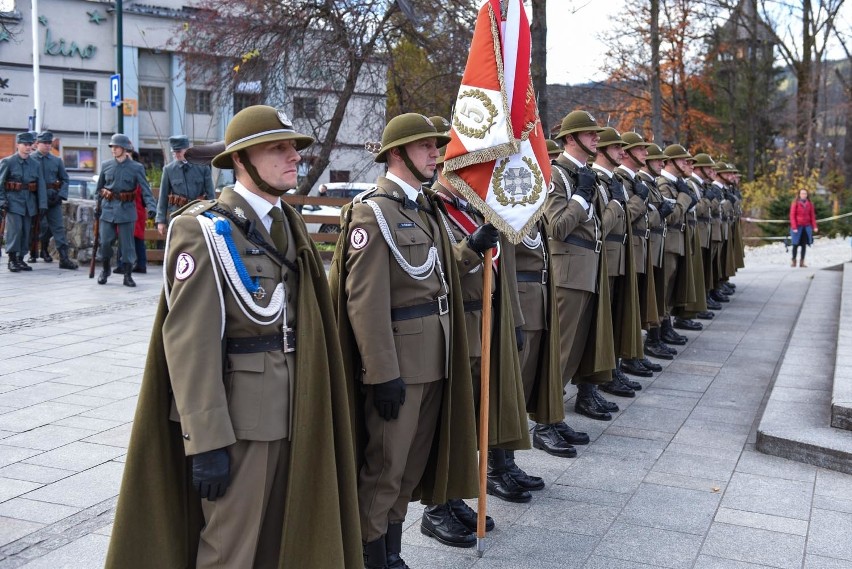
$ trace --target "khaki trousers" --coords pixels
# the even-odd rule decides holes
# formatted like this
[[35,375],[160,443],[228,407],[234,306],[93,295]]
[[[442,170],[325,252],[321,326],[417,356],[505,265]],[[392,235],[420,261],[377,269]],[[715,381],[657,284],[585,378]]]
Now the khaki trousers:
[[407,385],[405,399],[397,419],[386,421],[378,415],[373,403],[373,390],[368,388],[364,404],[365,420],[368,439],[364,453],[364,461],[359,473],[358,492],[362,539],[365,543],[373,541],[386,534],[388,522],[399,522],[404,521],[413,490],[421,480],[431,449],[441,408],[444,381],[437,381],[428,383]]
[[241,569],[276,569],[278,565],[285,509],[286,490],[288,477],[290,445],[286,439],[268,442],[240,440],[228,448],[231,461],[230,470],[231,482],[224,496],[215,501],[201,500],[202,510],[206,523],[201,532],[196,569],[218,568]]
[[525,331],[524,332],[524,347],[520,354],[521,375],[522,379],[525,403],[529,404],[533,389],[538,379],[541,364],[546,363],[540,361],[541,357],[541,344],[544,337],[544,330]]
[[556,292],[557,300],[557,307],[560,325],[560,358],[563,387],[567,385],[575,375],[579,366],[591,325],[594,305],[593,301],[594,293],[586,291],[558,287]]

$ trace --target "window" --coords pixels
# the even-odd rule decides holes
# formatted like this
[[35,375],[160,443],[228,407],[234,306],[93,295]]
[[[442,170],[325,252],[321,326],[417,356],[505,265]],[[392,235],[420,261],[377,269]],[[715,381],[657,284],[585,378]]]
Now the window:
[[139,105],[138,107],[140,111],[165,111],[165,88],[161,87],[147,86],[140,86],[139,91]]
[[91,148],[69,147],[64,147],[62,156],[65,167],[70,170],[77,170],[94,171],[96,166],[96,150]]
[[313,97],[294,97],[294,118],[299,119],[308,118],[308,119],[316,117],[317,103],[317,99]]
[[250,106],[260,104],[261,102],[261,95],[250,93],[235,93],[234,96],[233,112],[235,114],[241,110]]
[[331,170],[329,176],[329,183],[346,182],[350,182],[350,171],[338,170]]
[[86,99],[94,99],[96,92],[96,82],[69,80],[63,80],[63,104],[71,106],[83,106]]
[[211,95],[211,91],[188,89],[186,95],[186,113],[203,114],[212,115]]

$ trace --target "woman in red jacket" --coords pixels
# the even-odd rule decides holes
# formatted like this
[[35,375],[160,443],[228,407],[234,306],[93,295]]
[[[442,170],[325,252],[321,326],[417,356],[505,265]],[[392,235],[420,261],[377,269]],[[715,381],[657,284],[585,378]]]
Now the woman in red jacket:
[[807,190],[803,189],[799,193],[799,197],[792,202],[790,208],[791,240],[793,247],[791,267],[796,267],[796,258],[797,248],[801,247],[801,253],[799,267],[806,267],[805,260],[806,247],[813,244],[813,234],[818,232],[818,230],[813,203],[809,199]]

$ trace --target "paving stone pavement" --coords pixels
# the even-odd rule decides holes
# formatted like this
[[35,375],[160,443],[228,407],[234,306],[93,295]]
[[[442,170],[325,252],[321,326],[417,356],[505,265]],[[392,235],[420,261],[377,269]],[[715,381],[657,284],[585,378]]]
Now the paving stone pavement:
[[[405,559],[412,568],[560,569],[569,567],[634,569],[654,567],[711,569],[852,567],[852,477],[755,452],[755,427],[813,273],[828,264],[848,260],[845,246],[841,258],[813,256],[814,267],[796,270],[759,256],[736,277],[737,294],[701,333],[687,332],[691,340],[655,379],[641,380],[645,387],[635,399],[612,398],[623,408],[611,422],[596,422],[573,413],[573,398],[566,400],[567,422],[593,439],[574,459],[561,459],[536,451],[517,452],[517,462],[528,471],[545,477],[548,487],[527,504],[512,504],[489,498],[488,507],[498,526],[488,537],[484,557],[478,558],[474,550],[448,549],[418,531],[422,507],[412,503],[403,538]],[[124,288],[117,277],[100,287],[82,271],[63,271],[39,262],[31,274],[9,274],[0,266],[0,474],[0,568],[97,568],[103,565],[153,314],[161,284],[159,273],[138,276],[136,289]],[[807,354],[802,354],[803,381],[807,381]]]

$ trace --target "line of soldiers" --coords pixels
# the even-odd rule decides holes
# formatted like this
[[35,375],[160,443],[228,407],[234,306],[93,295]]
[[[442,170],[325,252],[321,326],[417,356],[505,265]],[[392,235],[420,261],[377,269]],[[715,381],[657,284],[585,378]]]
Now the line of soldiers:
[[[402,526],[411,500],[425,504],[419,531],[449,546],[473,547],[477,514],[463,500],[478,495],[477,452],[488,452],[487,493],[500,499],[525,503],[546,484],[517,465],[514,451],[530,448],[529,418],[535,422],[531,446],[568,459],[590,438],[566,425],[564,401],[568,381],[578,386],[576,412],[606,421],[618,407],[599,392],[630,398],[642,386],[624,374],[646,376],[661,368],[645,355],[670,359],[687,339],[673,328],[699,325],[692,317],[709,317],[708,296],[727,300],[731,277],[742,263],[735,170],[671,145],[663,151],[634,134],[601,128],[584,110],[567,114],[553,146],[553,177],[541,220],[516,247],[506,242],[440,170],[449,122],[410,112],[389,120],[374,160],[387,166],[386,174],[341,210],[341,232],[328,278],[298,214],[279,197],[295,185],[299,152],[314,140],[297,132],[283,110],[253,105],[233,117],[213,165],[234,170],[237,182],[217,199],[192,202],[177,210],[167,228],[164,293],[157,312],[106,567],[180,566],[209,567],[354,567],[407,569],[402,553]],[[478,408],[482,308],[489,301],[493,308],[488,410]],[[488,413],[487,448],[477,448],[478,415]],[[494,272],[493,290],[483,292],[483,271]],[[497,249],[492,266],[484,266],[484,252]]]
[[65,227],[61,204],[68,199],[68,188],[69,178],[62,160],[50,152],[54,136],[50,131],[39,132],[24,132],[16,134],[16,153],[0,161],[0,214],[3,218],[5,244],[9,259],[7,266],[10,272],[33,271],[23,257],[29,249],[30,255],[28,261],[32,263],[38,260],[38,244],[41,243],[41,257],[47,264],[54,261],[46,249],[52,236],[60,258],[59,268],[76,270],[77,264],[69,258]]

